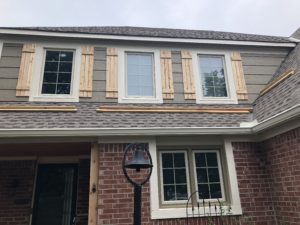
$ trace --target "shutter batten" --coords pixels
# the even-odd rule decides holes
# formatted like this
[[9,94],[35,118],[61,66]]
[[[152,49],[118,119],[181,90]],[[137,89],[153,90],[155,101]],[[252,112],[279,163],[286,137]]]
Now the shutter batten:
[[81,63],[80,74],[80,97],[92,97],[93,76],[94,56],[94,47],[92,46],[83,46],[82,49]]
[[33,71],[34,56],[35,52],[36,45],[32,43],[28,43],[23,45],[22,52],[21,61],[18,79],[16,90],[16,96],[29,96],[30,92],[30,88]]
[[171,51],[163,50],[161,50],[160,53],[161,69],[162,83],[162,87],[163,99],[174,99],[174,90],[173,79],[172,68]]
[[236,90],[238,100],[248,100],[248,93],[246,84],[244,76],[244,72],[243,69],[241,56],[239,52],[234,52],[231,54],[231,58],[233,73]]
[[115,48],[107,48],[107,52],[106,71],[106,98],[118,98],[118,50]]
[[182,65],[183,78],[184,90],[184,95],[185,99],[196,99],[195,86],[194,72],[193,71],[192,57],[191,53],[188,51],[181,51]]

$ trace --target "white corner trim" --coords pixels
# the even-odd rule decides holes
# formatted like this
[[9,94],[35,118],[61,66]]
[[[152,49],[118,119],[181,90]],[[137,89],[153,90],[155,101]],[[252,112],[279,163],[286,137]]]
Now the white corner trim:
[[1,59],[3,47],[3,40],[0,40],[0,59]]
[[[30,101],[56,102],[79,102],[79,93],[80,77],[81,55],[81,45],[54,43],[38,43],[36,47],[35,55],[34,60],[33,75],[31,83],[29,102]],[[47,95],[41,94],[41,89],[43,78],[43,69],[45,58],[45,49],[59,49],[74,50],[73,68],[71,84],[71,91],[70,95],[50,95],[52,94]]]
[[[159,201],[159,183],[158,174],[159,172],[156,166],[153,167],[152,175],[150,179],[150,193],[151,219],[159,219],[182,218],[186,218],[186,207],[166,208],[161,208]],[[228,173],[227,174],[228,184],[229,185],[228,189],[229,200],[231,208],[231,215],[241,215],[242,211],[237,180],[237,178],[234,159],[233,155],[233,151],[231,141],[225,139],[224,142],[225,153],[225,157],[227,168],[224,168],[224,172]],[[158,159],[156,142],[154,141],[149,144],[149,150],[152,157],[153,163],[154,165],[157,165]],[[200,213],[209,212],[209,207],[200,207]],[[189,214],[192,214],[191,208],[189,208],[188,211]],[[227,208],[225,206],[225,212]]]
[[300,41],[300,39],[295,38],[293,37],[289,37],[288,39],[293,42],[295,42],[299,43]]
[[[231,63],[231,58],[230,53],[232,52],[227,50],[221,51],[214,50],[208,49],[201,49],[197,50],[192,50],[192,59],[196,90],[196,102],[199,104],[238,104],[235,85]],[[228,97],[221,98],[215,97],[205,97],[203,96],[202,85],[202,81],[200,77],[200,69],[199,64],[198,55],[217,55],[224,56],[224,66],[225,74],[226,86]]]
[[[118,102],[121,103],[163,103],[162,94],[161,74],[160,61],[160,53],[158,49],[149,48],[129,47],[118,48],[119,63],[118,66],[118,85],[119,89]],[[151,97],[141,97],[137,98],[133,97],[126,97],[126,71],[125,73],[126,67],[126,59],[126,52],[148,53],[152,53],[154,58],[154,80],[155,96]]]
[[285,47],[294,47],[297,45],[294,43],[288,43],[268,42],[246,41],[219,40],[204,39],[176,38],[170,38],[148,37],[129,36],[121,35],[109,35],[95,34],[73,33],[59,32],[39,31],[11,29],[7,29],[3,28],[5,29],[0,29],[0,34],[9,34],[37,36],[59,37],[74,38],[100,39],[109,40],[120,40],[139,41],[160,42],[183,43],[211,44],[229,45],[252,46],[262,46]]
[[242,122],[240,123],[240,127],[246,128],[249,127],[251,127],[249,128],[253,127],[258,124],[258,121],[256,120],[254,120],[250,122]]

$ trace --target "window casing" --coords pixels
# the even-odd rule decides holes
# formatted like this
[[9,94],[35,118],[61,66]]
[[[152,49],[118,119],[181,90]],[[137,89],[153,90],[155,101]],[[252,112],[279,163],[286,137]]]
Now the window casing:
[[193,63],[195,71],[196,95],[196,102],[200,104],[238,104],[237,99],[234,81],[232,71],[230,53],[226,51],[222,52],[214,51],[210,50],[208,51],[195,51],[192,53],[193,57]]
[[30,92],[30,101],[42,101],[65,102],[79,102],[79,82],[80,76],[81,54],[81,50],[80,46],[64,44],[37,44],[36,51],[34,58],[34,68]]
[[197,202],[203,203],[203,200],[212,202],[217,201],[224,201],[226,200],[225,196],[222,166],[220,158],[220,150],[199,150],[199,148],[190,148],[186,150],[177,150],[159,151],[160,185],[160,192],[161,194],[160,201],[162,205],[166,205],[171,204],[179,206],[180,205],[185,206],[186,203],[191,194],[198,191],[192,200],[194,205]]
[[1,60],[3,46],[3,42],[4,41],[0,40],[0,58]]
[[120,60],[119,67],[119,103],[162,103],[161,78],[160,74],[159,51],[151,49],[130,48],[120,48],[119,51]]

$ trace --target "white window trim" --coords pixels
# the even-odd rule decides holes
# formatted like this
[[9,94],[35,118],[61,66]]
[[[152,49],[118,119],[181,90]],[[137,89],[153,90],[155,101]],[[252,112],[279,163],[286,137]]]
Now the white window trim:
[[0,59],[1,59],[3,47],[3,40],[0,40]]
[[[80,77],[81,55],[81,46],[79,45],[44,43],[42,44],[37,44],[35,53],[34,60],[33,74],[31,84],[29,101],[35,101],[56,102],[79,102],[79,93]],[[62,49],[67,50],[74,50],[73,68],[70,95],[45,94],[41,94],[41,88],[43,80],[45,58],[45,54],[47,49],[53,49],[58,50]]]
[[[161,74],[160,63],[160,54],[159,50],[155,49],[145,48],[137,48],[127,47],[129,48],[123,47],[125,48],[119,48],[118,51],[119,58],[118,73],[118,81],[119,93],[118,102],[121,103],[163,103],[162,94]],[[126,66],[126,52],[147,53],[151,53],[153,54],[154,64],[154,86],[155,90],[154,92],[155,96],[151,97],[126,97],[126,76],[125,72]]]
[[[149,144],[149,149],[154,165],[151,178],[150,179],[150,195],[151,215],[151,219],[161,219],[182,218],[186,218],[186,207],[163,208],[160,206],[159,193],[158,171],[157,164],[157,151],[156,142],[154,141]],[[227,174],[226,180],[229,186],[228,195],[228,200],[230,203],[231,211],[231,215],[241,215],[242,211],[239,193],[237,178],[233,153],[232,142],[228,139],[224,139],[224,155],[226,162],[224,166],[224,170]],[[207,207],[201,207],[200,211],[202,217],[205,209],[207,213],[209,210],[208,205]],[[188,213],[192,213],[192,208],[188,208]],[[223,207],[227,210],[226,206]]]
[[161,192],[160,192],[162,201],[161,199],[162,204],[168,205],[175,204],[179,204],[186,203],[186,200],[164,201],[164,192],[163,185],[164,187],[163,180],[162,163],[162,153],[184,153],[185,157],[186,172],[187,186],[187,193],[189,197],[190,195],[190,186],[189,171],[188,158],[187,151],[185,150],[171,150],[167,151],[160,151],[160,182],[161,186],[160,188]]
[[[195,78],[196,96],[196,103],[199,104],[238,104],[233,74],[232,68],[231,61],[230,51],[225,51],[205,50],[194,50],[196,51],[192,51],[192,59]],[[226,97],[205,97],[203,96],[202,87],[202,81],[200,78],[199,64],[198,55],[219,55],[224,56],[225,77],[226,83],[227,92],[228,96]]]

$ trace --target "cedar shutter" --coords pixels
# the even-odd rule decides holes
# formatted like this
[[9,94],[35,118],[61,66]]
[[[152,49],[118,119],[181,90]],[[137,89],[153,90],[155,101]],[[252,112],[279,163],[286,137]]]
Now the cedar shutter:
[[83,46],[82,49],[81,63],[80,76],[80,97],[92,97],[93,76],[94,53],[94,47],[92,46]]
[[118,52],[117,48],[107,48],[106,69],[106,98],[118,98]]
[[33,69],[34,57],[36,45],[32,43],[26,43],[25,45],[24,43],[22,50],[21,61],[18,79],[16,90],[16,96],[29,96],[31,80],[32,79]]
[[172,68],[171,51],[163,50],[161,50],[160,53],[161,69],[162,83],[162,87],[163,99],[174,99],[174,92],[173,79]]
[[184,92],[185,99],[194,99],[196,98],[195,87],[195,82],[193,70],[192,57],[191,53],[188,51],[181,51],[182,65],[183,76]]
[[235,84],[237,95],[238,100],[248,100],[248,93],[246,84],[244,76],[244,72],[243,69],[241,56],[239,52],[233,52],[231,55],[231,57],[233,73]]

